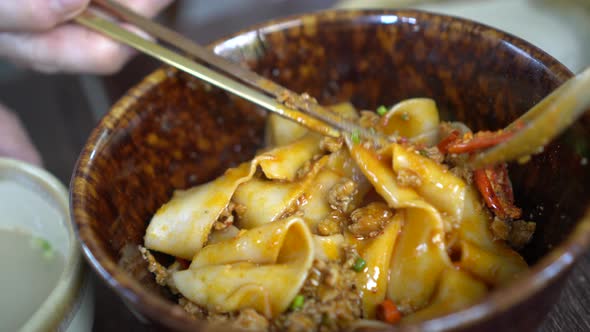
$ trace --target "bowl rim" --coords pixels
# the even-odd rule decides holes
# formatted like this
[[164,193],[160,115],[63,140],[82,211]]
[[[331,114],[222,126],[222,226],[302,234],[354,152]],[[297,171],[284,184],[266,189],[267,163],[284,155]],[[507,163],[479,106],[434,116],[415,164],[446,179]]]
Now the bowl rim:
[[[83,254],[93,268],[120,297],[136,306],[151,319],[173,328],[184,329],[195,328],[203,323],[189,318],[179,306],[145,289],[134,279],[128,275],[113,262],[94,234],[89,224],[88,217],[80,206],[87,185],[83,181],[89,172],[88,163],[92,160],[93,152],[105,144],[108,130],[100,129],[111,123],[117,123],[129,107],[141,96],[156,86],[177,70],[162,66],[147,76],[120,99],[114,105],[93,130],[76,163],[70,185],[70,207],[75,230],[83,248]],[[452,329],[470,326],[499,314],[522,302],[551,283],[569,272],[578,258],[590,248],[590,209],[587,209],[572,231],[561,244],[553,248],[534,265],[527,273],[508,285],[492,292],[479,302],[469,307],[438,318],[401,327],[400,331],[428,331]],[[406,18],[415,18],[420,15],[420,20],[442,17],[477,28],[479,33],[488,33],[520,47],[527,47],[532,58],[541,61],[558,80],[565,80],[573,75],[570,70],[553,57],[530,43],[509,33],[469,19],[421,10],[409,9],[356,9],[352,10],[333,9],[307,13],[297,14],[263,22],[246,28],[210,43],[208,48],[217,51],[219,46],[232,39],[252,31],[268,29],[281,29],[288,26],[305,24],[304,18],[310,15],[334,21],[363,18],[380,17],[385,15]]]

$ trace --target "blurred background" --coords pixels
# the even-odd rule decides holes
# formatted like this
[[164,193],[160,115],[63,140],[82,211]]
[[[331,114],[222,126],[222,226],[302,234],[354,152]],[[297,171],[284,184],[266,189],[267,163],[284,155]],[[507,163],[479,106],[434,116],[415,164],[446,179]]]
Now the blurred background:
[[[179,0],[159,17],[160,21],[202,44],[208,43],[256,23],[292,14],[331,8],[391,8],[412,7],[470,18],[512,33],[533,43],[558,59],[575,73],[590,64],[590,0],[453,0],[440,1],[382,0],[228,0],[221,1],[200,0]],[[80,75],[45,75],[17,68],[6,63],[0,62],[0,100],[19,114],[34,142],[41,152],[46,168],[67,185],[78,154],[95,124],[121,95],[160,64],[144,56],[138,56],[118,74],[104,77]],[[590,292],[587,284],[590,277],[590,260],[588,256],[572,277],[561,302],[544,324],[542,330],[547,331],[569,330],[567,323],[580,318],[590,320]],[[96,280],[96,331],[123,331],[146,330],[141,324],[102,282]]]

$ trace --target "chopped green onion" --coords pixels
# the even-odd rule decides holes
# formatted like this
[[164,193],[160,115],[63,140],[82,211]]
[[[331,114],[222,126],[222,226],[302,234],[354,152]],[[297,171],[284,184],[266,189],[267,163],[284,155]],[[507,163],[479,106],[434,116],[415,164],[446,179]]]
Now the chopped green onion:
[[366,266],[366,262],[362,257],[358,257],[355,261],[353,267],[352,267],[354,271],[359,272],[363,270]]
[[409,114],[405,112],[404,111],[401,115],[401,119],[404,121],[408,121],[410,118]]
[[356,144],[360,143],[360,134],[358,130],[353,130],[351,134],[351,139],[354,144]]
[[388,111],[387,107],[383,105],[382,105],[378,107],[376,111],[378,115],[382,116],[386,114]]
[[293,310],[298,310],[302,308],[304,304],[305,299],[303,295],[299,294],[293,300],[290,307],[292,311]]
[[44,257],[48,259],[53,257],[54,251],[53,253],[53,249],[51,245],[47,240],[40,238],[34,237],[33,242],[34,247],[41,249],[43,256]]
[[420,151],[419,149],[419,154],[423,156],[428,157],[428,152],[425,150],[421,149]]

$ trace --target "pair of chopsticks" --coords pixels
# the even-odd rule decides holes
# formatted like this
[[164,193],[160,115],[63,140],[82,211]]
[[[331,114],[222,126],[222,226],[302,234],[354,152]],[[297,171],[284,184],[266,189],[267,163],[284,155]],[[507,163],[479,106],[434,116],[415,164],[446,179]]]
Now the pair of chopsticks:
[[[130,46],[161,61],[197,77],[204,81],[245,99],[265,109],[296,122],[310,129],[327,136],[340,137],[343,132],[356,135],[383,144],[388,141],[383,136],[362,127],[321,106],[312,99],[298,94],[283,87],[278,84],[221,57],[181,35],[155,22],[136,13],[124,6],[112,0],[93,0],[89,8],[75,18],[75,22],[101,33],[113,39]],[[200,63],[165,47],[157,42],[145,38],[122,28],[113,20],[108,19],[106,13],[117,19],[132,24],[147,33],[157,41],[171,45],[202,63]]]

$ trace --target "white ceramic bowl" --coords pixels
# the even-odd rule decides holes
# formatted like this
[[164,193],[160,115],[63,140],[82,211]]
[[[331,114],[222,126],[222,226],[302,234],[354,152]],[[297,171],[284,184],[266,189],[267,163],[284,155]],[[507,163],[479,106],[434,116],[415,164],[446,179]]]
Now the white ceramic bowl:
[[[46,239],[55,250],[62,254],[65,259],[64,269],[49,295],[21,327],[19,331],[91,331],[94,312],[94,301],[93,290],[86,266],[83,262],[79,245],[70,222],[67,190],[54,176],[44,170],[16,160],[0,158],[0,213],[4,216],[0,220],[0,229],[21,230]],[[4,254],[19,255],[13,252]]]

